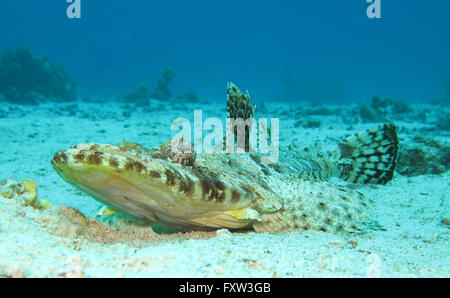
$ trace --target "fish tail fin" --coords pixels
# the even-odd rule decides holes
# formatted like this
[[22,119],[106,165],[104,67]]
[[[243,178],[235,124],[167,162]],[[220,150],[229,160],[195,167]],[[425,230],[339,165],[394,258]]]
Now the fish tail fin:
[[340,153],[341,155],[339,164],[341,168],[340,177],[349,182],[363,184],[371,183],[376,184],[385,184],[393,179],[394,172],[397,166],[398,150],[399,145],[396,127],[394,124],[383,124],[363,132],[356,134],[345,139],[339,144]]

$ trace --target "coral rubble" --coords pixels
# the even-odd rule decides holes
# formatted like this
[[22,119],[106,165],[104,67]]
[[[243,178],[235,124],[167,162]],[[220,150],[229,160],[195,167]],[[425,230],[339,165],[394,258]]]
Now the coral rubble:
[[157,85],[153,92],[149,94],[151,98],[153,98],[163,100],[169,100],[171,96],[172,92],[169,88],[170,81],[171,82],[175,75],[175,73],[172,69],[168,68],[162,71],[159,76],[157,80]]

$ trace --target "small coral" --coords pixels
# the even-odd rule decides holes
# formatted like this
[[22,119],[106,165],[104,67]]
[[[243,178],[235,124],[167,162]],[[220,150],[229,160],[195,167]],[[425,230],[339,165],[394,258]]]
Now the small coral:
[[70,81],[66,72],[63,67],[55,65],[48,61],[45,57],[37,58],[33,57],[30,51],[23,47],[19,47],[12,51],[6,51],[0,55],[0,92],[6,101],[24,104],[35,104],[41,101],[47,100],[62,101],[71,101],[75,99],[75,85]]
[[448,227],[450,227],[450,218],[442,218],[441,223],[447,226]]
[[152,93],[148,95],[152,98],[163,100],[169,100],[172,94],[169,88],[169,85],[175,75],[175,73],[171,68],[170,70],[169,68],[162,71],[157,80],[157,86]]
[[361,104],[359,107],[360,116],[363,122],[367,123],[370,122],[381,122],[385,121],[385,117],[380,113],[379,113],[374,109],[370,106],[366,104]]
[[200,100],[200,99],[193,89],[189,89],[184,92],[184,93],[177,95],[176,100],[177,98],[177,102],[185,102],[183,103],[190,102],[199,102]]
[[134,103],[140,106],[148,105],[150,96],[148,92],[147,87],[145,84],[140,84],[134,92],[128,93],[123,96],[123,101],[125,101],[128,103]]
[[21,200],[24,205],[39,209],[44,209],[50,207],[51,203],[45,200],[39,201],[37,197],[37,186],[35,182],[31,180],[25,180],[21,183],[13,179],[8,179],[0,182],[0,196],[8,199],[12,199]]
[[308,120],[304,125],[305,128],[317,128],[321,127],[321,122],[316,120]]
[[361,104],[360,107],[360,111],[361,119],[365,122],[379,122],[388,121],[392,118],[399,119],[403,120],[403,114],[409,113],[413,111],[412,107],[410,103],[404,100],[394,99],[388,97],[383,99],[378,96],[374,96],[371,101],[371,105]]
[[299,120],[295,122],[294,125],[295,128],[317,128],[321,127],[321,122],[317,120],[309,120],[305,121],[303,120]]
[[315,108],[309,109],[305,111],[305,114],[310,115],[318,115],[327,116],[336,115],[340,112],[335,109],[333,109],[326,107],[319,107]]
[[401,174],[407,176],[413,176],[429,174],[440,174],[450,169],[450,147],[442,144],[434,140],[420,137],[416,137],[412,142],[403,145],[399,155],[397,171]]
[[449,131],[450,129],[450,114],[446,113],[443,113],[443,114],[439,120],[436,124],[436,128],[437,128],[441,130]]
[[394,100],[392,106],[392,113],[395,114],[403,114],[411,112],[413,110],[410,103],[404,100]]
[[382,98],[378,96],[374,96],[372,99],[371,105],[373,109],[378,110],[386,109],[391,103],[392,105],[392,99],[388,98],[382,99]]

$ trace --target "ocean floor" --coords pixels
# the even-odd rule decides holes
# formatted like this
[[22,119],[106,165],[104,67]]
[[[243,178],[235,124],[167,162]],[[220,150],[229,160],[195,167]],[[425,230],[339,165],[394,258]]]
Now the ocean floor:
[[34,106],[16,105],[3,103],[0,109],[0,179],[33,180],[38,184],[38,200],[49,200],[54,206],[44,210],[37,210],[16,200],[0,197],[0,277],[368,277],[450,277],[450,174],[448,167],[450,132],[448,126],[449,110],[441,106],[427,105],[412,105],[404,110],[387,111],[383,117],[367,108],[356,105],[340,106],[319,106],[303,104],[257,104],[257,117],[276,117],[280,119],[280,142],[282,147],[293,143],[306,147],[319,141],[325,149],[351,134],[367,129],[385,121],[398,124],[401,148],[398,172],[393,180],[386,185],[369,185],[355,186],[361,193],[377,202],[373,214],[386,231],[373,231],[363,235],[353,236],[336,235],[314,231],[273,234],[248,232],[196,232],[173,234],[156,234],[150,227],[139,230],[116,230],[100,223],[96,215],[101,205],[59,178],[49,164],[54,153],[80,143],[102,143],[119,144],[124,138],[130,142],[137,142],[149,148],[157,146],[172,137],[175,132],[170,130],[171,121],[177,117],[185,117],[193,121],[194,109],[202,109],[203,119],[210,117],[226,118],[226,104],[168,104],[154,100],[145,108],[123,103],[79,102],[63,104],[47,103]]

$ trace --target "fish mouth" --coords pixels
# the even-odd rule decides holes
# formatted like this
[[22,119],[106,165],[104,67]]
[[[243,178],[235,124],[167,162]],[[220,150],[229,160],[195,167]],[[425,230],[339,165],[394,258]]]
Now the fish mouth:
[[[260,215],[255,211],[248,208],[254,198],[243,190],[235,187],[227,187],[198,176],[182,166],[163,159],[153,158],[128,151],[114,145],[81,144],[66,150],[55,153],[51,161],[52,167],[63,180],[105,205],[128,214],[139,219],[158,224],[165,227],[186,230],[229,228],[233,229],[246,227],[253,222],[261,220]],[[238,194],[243,199],[238,202],[230,201]],[[209,188],[209,197],[205,195],[205,187]]]

